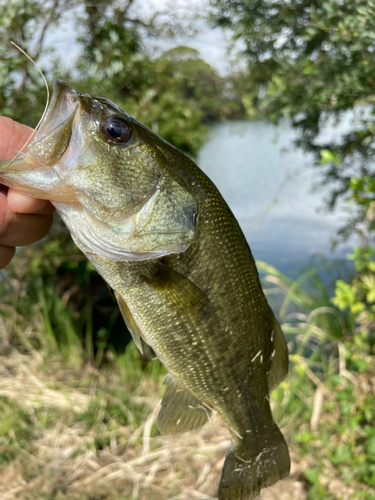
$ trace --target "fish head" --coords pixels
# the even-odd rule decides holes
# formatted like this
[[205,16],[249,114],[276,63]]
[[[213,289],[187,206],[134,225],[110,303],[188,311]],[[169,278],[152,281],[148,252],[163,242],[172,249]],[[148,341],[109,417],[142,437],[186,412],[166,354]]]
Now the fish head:
[[196,200],[177,169],[179,155],[186,157],[109,100],[79,93],[60,80],[54,83],[54,92],[45,116],[25,155],[19,159],[0,163],[0,182],[32,196],[48,199],[52,202],[68,227],[77,245],[87,254],[93,253],[115,260],[144,260],[184,251],[196,238],[198,208]]

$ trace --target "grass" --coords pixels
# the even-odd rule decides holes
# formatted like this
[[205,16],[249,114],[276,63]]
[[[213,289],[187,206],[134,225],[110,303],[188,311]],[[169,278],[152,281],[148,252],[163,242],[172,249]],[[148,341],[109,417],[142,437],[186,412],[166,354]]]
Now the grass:
[[[117,500],[215,499],[226,450],[230,443],[230,436],[220,417],[214,413],[209,423],[199,431],[171,437],[159,436],[155,423],[165,370],[158,361],[144,364],[132,342],[123,355],[117,355],[104,347],[88,356],[84,348],[74,313],[45,280],[34,282],[34,291],[30,296],[22,276],[1,283],[3,299],[0,309],[0,497],[4,500]],[[271,267],[261,263],[266,293],[270,299],[277,297],[277,310],[291,349],[290,375],[272,394],[273,413],[290,446],[292,461],[292,474],[261,494],[262,500],[316,500],[375,499],[375,371],[373,356],[360,332],[353,331],[345,315],[333,306],[326,288],[312,270],[294,283]]]
[[123,368],[116,364],[99,372],[87,366],[80,369],[66,368],[62,360],[46,365],[30,354],[23,354],[11,347],[6,356],[1,356],[0,391],[0,409],[2,417],[0,427],[0,498],[4,499],[119,499],[124,498],[155,499],[196,497],[197,488],[201,498],[211,498],[215,493],[225,452],[230,443],[229,434],[216,414],[212,422],[199,432],[172,438],[157,436],[155,422],[161,391],[162,376],[150,373],[138,381],[135,389],[135,378],[122,375]]
[[367,334],[359,329],[353,329],[350,318],[332,304],[331,298],[316,269],[311,268],[293,282],[266,263],[258,263],[258,267],[263,270],[266,296],[278,296],[280,323],[289,340],[291,368],[289,377],[273,393],[275,404],[274,414],[288,436],[293,449],[298,450],[298,456],[308,458],[308,465],[303,472],[306,482],[307,499],[363,499],[374,500],[375,474],[375,372],[373,350],[367,342]]

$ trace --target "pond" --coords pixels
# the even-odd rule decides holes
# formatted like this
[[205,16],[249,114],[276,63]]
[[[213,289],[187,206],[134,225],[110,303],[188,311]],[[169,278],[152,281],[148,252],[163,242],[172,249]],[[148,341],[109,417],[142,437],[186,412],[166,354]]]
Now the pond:
[[337,230],[344,222],[347,216],[341,207],[332,213],[323,210],[323,198],[329,194],[329,186],[312,189],[319,179],[319,169],[312,167],[311,156],[293,147],[292,142],[297,135],[286,120],[276,126],[264,121],[233,121],[213,126],[210,130],[210,137],[200,151],[197,162],[202,169],[214,182],[226,200],[238,220],[250,246],[255,259],[266,261],[291,277],[317,253],[329,259],[342,258],[351,250],[353,241],[342,244],[332,251],[332,240]]

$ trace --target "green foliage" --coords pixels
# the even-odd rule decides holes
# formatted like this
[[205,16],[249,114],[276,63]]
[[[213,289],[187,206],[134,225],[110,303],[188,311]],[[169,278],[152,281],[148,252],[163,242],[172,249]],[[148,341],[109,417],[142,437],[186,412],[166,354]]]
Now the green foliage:
[[[299,430],[294,433],[293,440],[298,444],[299,450],[318,459],[318,466],[313,469],[306,469],[304,472],[307,479],[312,486],[309,492],[309,499],[321,499],[326,498],[327,488],[325,481],[327,474],[343,478],[343,482],[349,485],[355,483],[361,483],[371,488],[374,486],[375,477],[374,456],[372,451],[374,442],[374,428],[373,428],[375,405],[373,397],[363,394],[358,391],[359,380],[353,377],[354,384],[340,377],[332,377],[327,378],[325,398],[322,409],[322,414],[319,424],[319,432],[312,432],[308,426],[302,424]],[[300,381],[300,392],[306,384]],[[360,498],[355,496],[360,492],[356,492],[352,498]],[[370,495],[363,498],[372,498]],[[305,415],[306,421],[309,415]]]
[[80,3],[76,0],[49,0],[42,2],[38,0],[0,0],[0,110],[1,114],[15,119],[34,128],[39,120],[43,111],[46,98],[46,92],[44,84],[38,71],[10,42],[15,42],[32,58],[45,73],[47,78],[51,80],[62,71],[63,62],[56,57],[56,48],[46,44],[46,36],[62,24],[65,24],[65,16]]
[[241,109],[235,102],[227,97],[228,82],[217,74],[211,66],[201,59],[197,51],[188,47],[176,47],[153,59],[146,55],[130,57],[123,53],[117,70],[114,74],[110,66],[104,66],[105,70],[98,72],[98,63],[88,63],[82,57],[79,68],[82,73],[88,75],[83,82],[79,79],[75,85],[78,89],[97,95],[104,95],[118,104],[144,124],[180,149],[194,156],[207,137],[207,124],[227,118],[239,116]]
[[[130,0],[123,2],[112,0],[108,2],[94,1],[56,0],[42,3],[38,0],[0,0],[1,17],[0,24],[0,105],[1,113],[30,126],[35,126],[43,112],[45,99],[45,88],[39,73],[23,55],[10,45],[11,39],[19,44],[43,70],[49,82],[58,77],[63,79],[79,91],[109,98],[170,142],[191,155],[195,155],[206,138],[207,130],[206,124],[223,118],[242,116],[243,109],[230,94],[230,80],[220,77],[214,69],[200,58],[196,50],[185,47],[174,48],[161,55],[153,55],[145,43],[158,37],[168,38],[171,44],[175,34],[190,33],[193,16],[182,19],[175,16],[170,12],[167,18],[156,14],[148,16]],[[67,25],[76,32],[75,49],[79,55],[74,65],[67,66],[65,58],[58,55],[56,47],[47,44],[47,36],[63,25]]]
[[25,447],[32,432],[32,418],[28,411],[4,397],[0,397],[0,411],[2,416],[0,426],[0,466],[7,464],[17,456],[19,447]]
[[368,245],[363,247],[355,247],[353,253],[347,257],[353,261],[357,272],[351,282],[345,282],[341,280],[336,281],[336,286],[335,295],[332,299],[332,303],[337,306],[340,310],[349,312],[350,321],[356,333],[358,339],[363,338],[369,346],[373,346],[375,341],[375,272],[375,252],[373,248]]
[[273,267],[261,261],[257,261],[257,266],[263,278],[264,284],[264,291],[274,310],[278,311],[279,319],[283,325],[283,330],[289,340],[291,353],[308,358],[309,362],[321,364],[325,372],[329,372],[336,361],[339,344],[351,338],[352,332],[352,324],[347,314],[341,312],[338,307],[332,307],[330,287],[324,282],[336,280],[340,277],[347,280],[348,272],[343,262],[330,263],[320,259],[313,259],[296,280],[292,280]]
[[[247,61],[248,67],[242,79],[247,79],[247,87],[243,89],[243,102],[250,116],[266,117],[276,120],[284,116],[290,117],[300,134],[296,144],[314,155],[316,165],[320,170],[323,183],[331,182],[332,190],[328,204],[332,207],[338,198],[345,194],[356,195],[350,179],[354,176],[374,192],[369,180],[374,176],[374,129],[375,19],[375,2],[371,0],[301,0],[297,2],[282,0],[211,0],[212,11],[211,18],[214,24],[231,30],[234,40],[240,42],[241,57]],[[324,126],[327,122],[337,124],[347,111],[356,109],[361,112],[356,124],[352,123],[344,134],[337,133],[331,138],[325,137]],[[362,206],[356,204],[352,222],[342,232],[343,236],[354,228],[356,221],[363,219],[365,212]],[[366,107],[357,108],[360,103]]]
[[[340,488],[348,490],[347,498],[359,498],[374,499],[373,490],[375,478],[374,439],[375,406],[373,378],[374,372],[372,344],[368,336],[357,328],[358,314],[341,307],[342,302],[337,303],[337,287],[335,298],[331,299],[330,287],[326,286],[319,277],[316,266],[307,270],[296,281],[292,281],[270,266],[262,262],[256,262],[263,277],[266,295],[277,304],[275,308],[279,313],[282,327],[287,336],[290,353],[290,374],[273,393],[273,413],[297,453],[305,457],[304,477],[309,485],[308,498],[312,500],[340,498],[327,487],[333,478],[339,478]],[[355,266],[363,272],[368,272],[369,262],[373,262],[373,250],[368,250],[363,253],[356,250]],[[340,283],[350,286],[350,281],[342,276]]]
[[[60,297],[55,289],[56,273],[48,274],[45,269],[35,267],[36,272],[31,271],[27,281],[23,279],[14,272],[11,285],[7,284],[7,292],[4,286],[1,287],[2,303],[0,307],[0,314],[11,322],[14,335],[27,351],[36,349],[48,353],[52,356],[61,353],[67,363],[79,367],[83,361],[83,345],[81,337],[83,315],[76,314],[65,302],[64,298]],[[23,332],[30,328],[39,333],[29,340],[24,337]],[[43,271],[39,275],[38,271]]]

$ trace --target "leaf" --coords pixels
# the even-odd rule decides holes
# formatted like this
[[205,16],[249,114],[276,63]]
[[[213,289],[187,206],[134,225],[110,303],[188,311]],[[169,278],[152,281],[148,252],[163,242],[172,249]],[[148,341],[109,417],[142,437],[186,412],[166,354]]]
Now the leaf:
[[305,469],[303,472],[306,478],[311,484],[315,484],[319,482],[319,478],[320,472],[318,469]]
[[337,152],[332,151],[327,149],[323,149],[320,151],[321,159],[320,164],[334,163],[335,165],[340,166],[342,162]]
[[367,450],[370,454],[375,455],[375,436],[373,436],[366,442],[366,446]]

